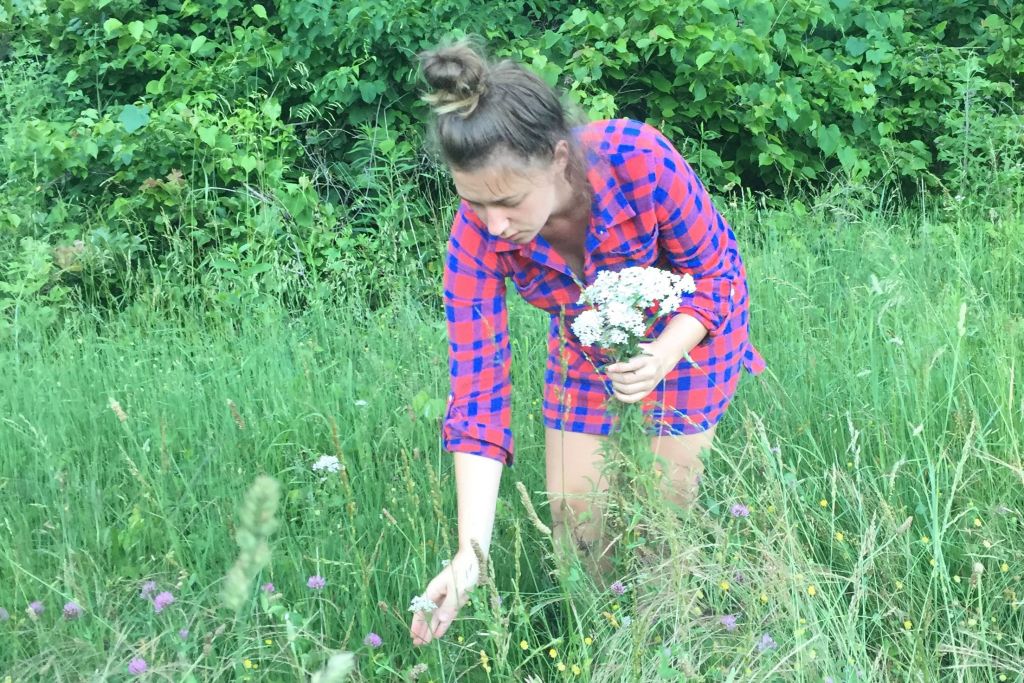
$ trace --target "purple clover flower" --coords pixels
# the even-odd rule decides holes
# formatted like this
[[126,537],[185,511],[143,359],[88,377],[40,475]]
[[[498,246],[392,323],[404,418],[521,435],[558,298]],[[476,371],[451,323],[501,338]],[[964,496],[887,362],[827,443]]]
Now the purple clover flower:
[[732,517],[736,518],[743,517],[745,518],[749,516],[749,508],[745,505],[740,503],[736,503],[731,506],[730,511]]
[[614,594],[619,596],[623,595],[626,591],[624,584],[620,581],[615,581],[610,587],[610,589]]
[[163,591],[155,596],[153,603],[154,610],[157,614],[161,612],[167,607],[174,603],[175,599],[172,593],[168,591]]
[[0,606],[0,622],[4,622],[10,620],[10,615],[8,611]]
[[758,652],[763,652],[766,650],[773,649],[777,648],[777,644],[771,636],[767,633],[764,633],[761,638],[757,645]]
[[28,610],[33,618],[40,616],[43,612],[45,608],[42,602],[38,601],[33,601],[28,605]]
[[734,615],[728,614],[721,617],[720,622],[722,626],[724,626],[727,631],[732,631],[736,629],[737,625],[737,617]]
[[179,630],[178,634],[181,640],[187,640],[189,636],[189,630],[185,628],[183,628]]
[[63,615],[65,619],[70,620],[78,619],[82,615],[83,611],[82,607],[73,601],[70,601],[63,606]]
[[275,585],[271,582],[266,582],[261,587],[262,591],[267,594],[271,594],[275,593]]
[[152,593],[157,589],[157,583],[153,580],[146,580],[141,586],[140,590],[139,597],[144,599],[148,599]]
[[310,589],[318,590],[323,589],[326,584],[325,579],[318,575],[313,575],[308,578],[307,585]]
[[135,676],[140,676],[148,670],[147,662],[141,657],[132,658],[128,665],[128,672]]
[[382,644],[382,640],[380,636],[373,632],[369,632],[366,636],[363,641],[364,645],[366,645],[372,648],[379,648]]

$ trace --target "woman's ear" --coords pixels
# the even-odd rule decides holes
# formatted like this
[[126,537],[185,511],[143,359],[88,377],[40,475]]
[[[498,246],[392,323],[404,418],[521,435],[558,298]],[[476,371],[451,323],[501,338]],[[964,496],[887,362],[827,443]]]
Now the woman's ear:
[[557,174],[561,174],[568,178],[567,172],[570,156],[570,150],[568,142],[564,139],[558,141],[555,146],[552,162],[553,169]]

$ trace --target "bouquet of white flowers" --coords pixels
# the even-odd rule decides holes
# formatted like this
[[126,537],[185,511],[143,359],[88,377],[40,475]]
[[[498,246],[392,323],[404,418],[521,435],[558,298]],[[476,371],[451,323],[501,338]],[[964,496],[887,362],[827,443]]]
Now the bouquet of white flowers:
[[652,341],[644,336],[652,323],[659,318],[671,314],[681,305],[683,296],[695,292],[695,282],[690,274],[680,275],[652,267],[632,267],[617,271],[601,271],[593,284],[583,290],[578,303],[591,304],[594,308],[582,312],[570,326],[583,345],[604,349],[616,361],[627,359],[638,351],[640,342]]

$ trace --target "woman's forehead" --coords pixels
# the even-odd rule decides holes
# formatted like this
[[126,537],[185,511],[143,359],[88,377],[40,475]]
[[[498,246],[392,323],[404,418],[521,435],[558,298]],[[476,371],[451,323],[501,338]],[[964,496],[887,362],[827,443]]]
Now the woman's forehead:
[[541,170],[534,166],[506,160],[496,160],[470,172],[452,169],[453,178],[460,195],[473,199],[500,198],[524,192],[533,187],[541,174]]

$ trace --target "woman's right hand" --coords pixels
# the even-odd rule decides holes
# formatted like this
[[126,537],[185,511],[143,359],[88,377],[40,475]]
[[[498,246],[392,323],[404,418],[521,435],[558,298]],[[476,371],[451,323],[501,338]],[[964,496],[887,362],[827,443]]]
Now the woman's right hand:
[[422,596],[439,606],[432,614],[426,615],[422,612],[416,612],[413,617],[411,627],[411,634],[414,646],[425,645],[433,639],[442,637],[454,620],[459,610],[469,599],[469,592],[478,584],[480,567],[476,555],[470,550],[459,550],[449,563],[427,586]]

